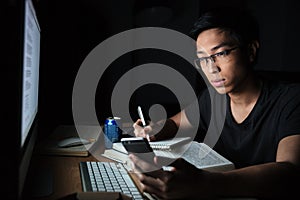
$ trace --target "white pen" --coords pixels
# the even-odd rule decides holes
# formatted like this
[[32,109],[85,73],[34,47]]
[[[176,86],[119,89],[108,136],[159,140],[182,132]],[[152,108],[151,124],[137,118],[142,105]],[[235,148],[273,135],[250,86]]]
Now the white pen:
[[147,126],[146,125],[146,124],[142,111],[140,106],[138,106],[137,111],[138,109],[138,114],[142,122],[143,127]]

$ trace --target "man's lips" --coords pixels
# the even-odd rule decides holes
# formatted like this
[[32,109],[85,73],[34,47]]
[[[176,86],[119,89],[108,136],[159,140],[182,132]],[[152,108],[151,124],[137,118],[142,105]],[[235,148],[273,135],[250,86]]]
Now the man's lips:
[[216,87],[223,87],[225,82],[225,79],[213,79],[215,80],[211,80],[212,85]]

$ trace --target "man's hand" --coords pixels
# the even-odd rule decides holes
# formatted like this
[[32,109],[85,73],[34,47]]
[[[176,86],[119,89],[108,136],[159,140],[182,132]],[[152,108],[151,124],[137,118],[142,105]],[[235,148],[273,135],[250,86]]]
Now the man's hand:
[[151,122],[146,127],[142,127],[141,125],[142,123],[140,119],[138,119],[133,125],[135,137],[143,137],[147,139],[149,141],[157,141],[169,139],[175,137],[175,136],[177,132],[178,128],[176,124],[173,120],[170,119],[164,120],[159,121],[155,123]]
[[138,137],[143,137],[147,139],[149,141],[154,141],[156,140],[155,135],[156,134],[162,129],[164,124],[162,123],[163,122],[154,124],[153,122],[150,122],[148,126],[142,127],[142,123],[141,119],[139,119],[133,124],[134,132],[135,136]]
[[[133,168],[136,173],[141,185],[143,191],[163,199],[186,198],[190,199],[202,197],[206,198],[214,196],[213,187],[211,183],[210,176],[211,173],[197,168],[192,165],[183,159],[178,159],[173,162],[168,159],[159,157],[155,157],[153,163],[148,163],[142,160],[136,155],[130,154],[130,158],[134,164]],[[169,165],[168,171],[163,170],[162,166],[169,163]]]

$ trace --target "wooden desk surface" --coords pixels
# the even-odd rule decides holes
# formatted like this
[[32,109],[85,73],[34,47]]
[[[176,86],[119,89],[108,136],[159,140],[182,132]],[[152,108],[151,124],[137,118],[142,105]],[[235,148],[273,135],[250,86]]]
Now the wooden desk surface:
[[[41,171],[45,170],[45,173],[47,173],[47,170],[53,172],[53,193],[46,196],[32,197],[32,193],[28,192],[32,189],[25,188],[25,199],[29,198],[32,199],[48,200],[59,199],[63,198],[71,194],[78,192],[82,192],[82,188],[80,175],[79,164],[82,161],[104,161],[113,162],[113,161],[104,157],[101,157],[101,160],[98,160],[93,157],[94,156],[82,157],[58,156],[34,155],[32,159],[27,181],[28,183],[27,188],[31,184],[31,180],[40,177],[36,177],[40,173],[36,171]],[[133,174],[132,177],[136,183],[136,179]]]

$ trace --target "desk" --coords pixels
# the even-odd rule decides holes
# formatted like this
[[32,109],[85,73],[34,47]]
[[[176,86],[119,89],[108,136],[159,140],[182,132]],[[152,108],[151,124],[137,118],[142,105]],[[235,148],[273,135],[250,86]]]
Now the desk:
[[[53,156],[39,155],[38,154],[33,156],[29,172],[27,181],[28,185],[27,184],[27,189],[25,189],[25,199],[53,200],[56,199],[56,200],[77,192],[82,192],[81,178],[80,177],[79,162],[84,161],[99,161],[92,156],[84,157],[57,156]],[[45,174],[49,169],[53,174],[53,193],[50,195],[41,197],[37,197],[33,198],[29,191],[32,190],[28,186],[31,185],[32,178],[40,178],[34,176],[37,176],[39,170],[45,170]],[[100,161],[105,161],[112,162],[111,160],[103,157]],[[132,173],[133,180],[137,183],[137,180]]]
[[[79,163],[83,161],[94,161],[115,162],[105,157],[101,157],[100,156],[98,160],[91,155],[87,157],[82,157],[60,156],[55,156],[35,154],[32,158],[32,161],[29,170],[27,182],[25,190],[25,194],[24,199],[43,200],[55,200],[62,199],[67,196],[78,192],[82,192],[82,188],[80,174]],[[33,198],[30,193],[30,188],[27,187],[31,185],[30,181],[38,176],[39,173],[43,173],[43,169],[47,174],[47,170],[50,170],[53,174],[53,185],[52,194],[46,196],[42,196]],[[223,200],[256,200],[253,198],[220,198]],[[137,179],[135,174],[130,174],[137,186],[140,187]]]

